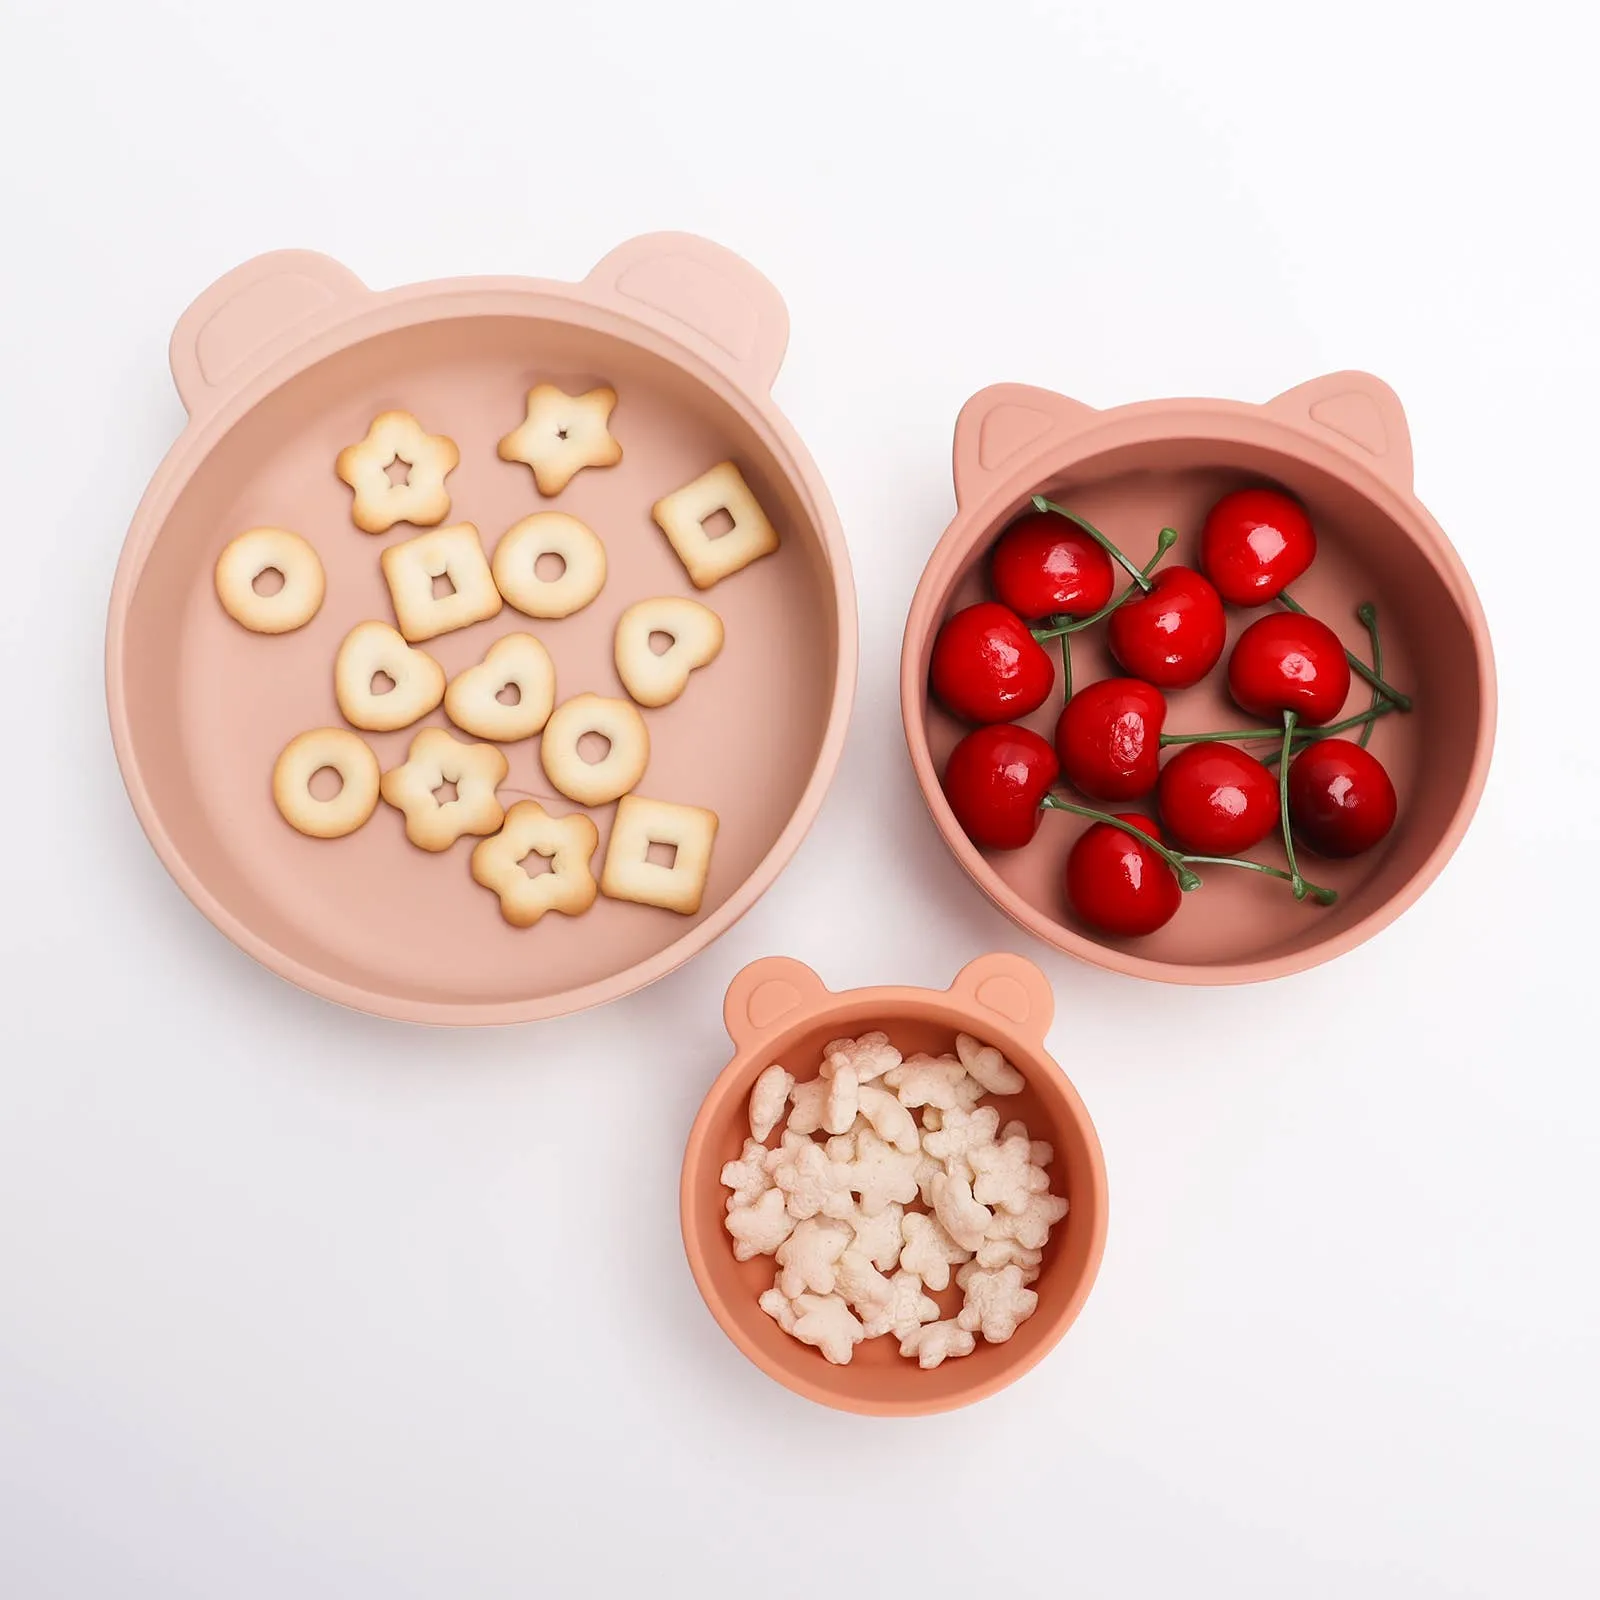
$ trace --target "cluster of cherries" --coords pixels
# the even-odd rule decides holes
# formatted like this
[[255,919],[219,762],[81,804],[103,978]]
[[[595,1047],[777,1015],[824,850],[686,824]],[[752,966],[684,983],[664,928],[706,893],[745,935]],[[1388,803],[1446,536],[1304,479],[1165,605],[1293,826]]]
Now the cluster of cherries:
[[[1316,558],[1315,530],[1298,501],[1264,486],[1230,493],[1210,508],[1199,541],[1199,567],[1160,565],[1179,535],[1163,528],[1155,555],[1142,569],[1082,517],[1041,497],[1001,535],[990,556],[993,599],[950,615],[934,642],[930,671],[933,692],[953,714],[977,726],[958,742],[944,770],[944,792],[965,833],[981,849],[1016,850],[1033,840],[1045,810],[1063,810],[1091,820],[1068,857],[1064,888],[1075,910],[1091,926],[1122,937],[1152,933],[1173,917],[1185,891],[1200,886],[1193,865],[1238,866],[1289,882],[1295,898],[1331,905],[1336,892],[1305,880],[1297,865],[1296,842],[1325,857],[1352,857],[1378,844],[1396,820],[1396,791],[1383,765],[1365,748],[1377,719],[1412,702],[1385,681],[1376,612],[1369,603],[1358,609],[1371,643],[1371,665],[1350,654],[1329,626],[1304,612],[1286,590]],[[1263,726],[1195,734],[1165,734],[1166,692],[1195,685],[1219,663],[1227,644],[1225,602],[1244,608],[1283,606],[1251,623],[1235,642],[1225,670],[1231,699]],[[1105,621],[1111,654],[1126,674],[1073,691],[1070,636]],[[1055,666],[1045,646],[1059,640],[1066,698],[1052,743],[1014,720],[1039,709],[1055,689]],[[1084,796],[1119,804],[1154,793],[1160,818],[1094,810],[1052,792],[1060,775]],[[1336,722],[1350,690],[1352,668],[1374,688],[1369,710]],[[1238,856],[1280,830],[1289,870]],[[1262,760],[1238,746],[1262,740],[1276,745]],[[1122,593],[1114,594],[1118,564],[1131,576]],[[1182,747],[1162,767],[1159,754],[1168,746]]]

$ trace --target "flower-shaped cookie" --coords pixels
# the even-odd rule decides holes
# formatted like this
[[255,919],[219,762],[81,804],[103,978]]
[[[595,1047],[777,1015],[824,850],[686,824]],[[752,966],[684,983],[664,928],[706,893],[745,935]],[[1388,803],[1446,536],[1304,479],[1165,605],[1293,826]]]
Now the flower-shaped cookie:
[[843,1135],[850,1131],[855,1123],[859,1106],[859,1084],[852,1067],[841,1062],[831,1077],[826,1080],[827,1092],[824,1104],[824,1127],[831,1135]]
[[374,418],[363,440],[342,450],[336,460],[336,474],[353,490],[352,519],[365,533],[382,533],[401,521],[428,528],[442,522],[451,507],[444,480],[459,462],[459,450],[451,438],[427,434],[413,414],[392,410]]
[[417,847],[432,852],[443,851],[465,834],[488,835],[500,830],[505,814],[495,794],[509,767],[505,757],[494,745],[464,745],[440,728],[425,728],[412,739],[407,761],[383,775],[381,790],[384,801],[404,813],[406,837]]
[[525,420],[499,441],[498,454],[503,461],[524,463],[532,469],[539,493],[550,498],[560,493],[577,473],[586,467],[607,468],[622,460],[622,448],[609,432],[608,421],[617,399],[615,390],[603,386],[573,397],[552,384],[539,384],[527,393]]
[[[502,916],[515,927],[530,927],[549,911],[575,917],[593,904],[599,890],[589,863],[599,843],[594,822],[581,813],[560,817],[549,816],[537,801],[523,800],[512,806],[498,834],[474,847],[471,866],[473,879],[499,896]],[[523,864],[532,855],[548,863],[548,870],[531,876]]]
[[1038,1294],[1024,1286],[1021,1267],[1012,1264],[996,1270],[980,1268],[964,1269],[960,1279],[965,1296],[963,1307],[957,1318],[959,1325],[970,1332],[980,1332],[987,1343],[1003,1343],[1013,1336],[1019,1324],[1033,1314],[1038,1302]]

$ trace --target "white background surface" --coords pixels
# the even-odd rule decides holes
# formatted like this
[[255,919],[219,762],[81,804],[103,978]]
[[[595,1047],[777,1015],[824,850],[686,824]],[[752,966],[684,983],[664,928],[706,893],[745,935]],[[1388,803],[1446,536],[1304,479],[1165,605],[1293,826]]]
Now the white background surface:
[[[1597,1344],[1593,652],[1595,365],[1592,58],[1573,6],[869,4],[138,4],[0,4],[0,457],[5,475],[4,780],[0,784],[0,1595],[22,1597],[720,1595],[1071,1593],[1090,1596],[1576,1596],[1596,1593]],[[326,249],[375,285],[484,271],[576,277],[623,236],[665,226],[709,233],[750,257],[788,297],[795,333],[777,394],[831,483],[855,557],[864,626],[860,699],[839,781],[794,866],[736,931],[672,979],[606,1011],[539,1027],[459,1036],[382,1024],[310,999],[256,968],[189,908],[144,843],[115,775],[100,691],[103,608],[126,521],[182,417],[164,368],[169,327],[194,293],[241,258],[284,244]],[[1333,966],[1266,988],[1206,993],[1123,981],[1036,948],[984,904],[937,843],[910,782],[893,691],[900,625],[924,557],[949,515],[948,434],[962,398],[999,378],[1047,383],[1101,405],[1172,392],[1259,397],[1344,365],[1383,373],[1409,407],[1420,490],[1477,579],[1497,643],[1504,701],[1496,763],[1476,826],[1442,880],[1395,928]],[[697,1299],[676,1238],[675,1187],[682,1136],[725,1051],[719,995],[746,959],[779,951],[811,961],[831,983],[945,982],[968,957],[999,946],[1039,957],[1060,999],[1052,1043],[1098,1119],[1114,1197],[1106,1266],[1079,1325],[1035,1375],[969,1412],[898,1426],[827,1413],[770,1384],[722,1338]]]

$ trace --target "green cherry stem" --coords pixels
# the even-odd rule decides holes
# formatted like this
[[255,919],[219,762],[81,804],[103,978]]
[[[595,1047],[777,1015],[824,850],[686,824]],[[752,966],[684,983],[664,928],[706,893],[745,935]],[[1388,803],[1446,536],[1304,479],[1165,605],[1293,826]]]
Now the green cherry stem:
[[[1136,594],[1144,592],[1135,584],[1130,584],[1123,592],[1096,611],[1083,618],[1061,621],[1051,618],[1047,627],[1031,630],[1035,639],[1041,642],[1082,631],[1102,621]],[[1177,541],[1178,535],[1175,529],[1164,527],[1160,532],[1156,551],[1142,569],[1142,575],[1148,578]]]
[[1041,803],[1041,808],[1064,811],[1098,823],[1104,823],[1128,834],[1157,852],[1168,864],[1177,876],[1181,889],[1187,892],[1200,887],[1202,880],[1185,865],[1185,858],[1139,828],[1111,814],[1069,802],[1052,793],[1047,793]]
[[[1246,742],[1282,739],[1282,727],[1263,727],[1259,728],[1226,730],[1192,734],[1163,734],[1159,736],[1160,746],[1215,741]],[[1377,696],[1381,702],[1370,709],[1324,727],[1299,727],[1295,735],[1296,741],[1309,741],[1333,736],[1350,728],[1369,724],[1399,708],[1385,697]],[[1262,758],[1266,763],[1278,759],[1277,752]]]
[[[1368,632],[1373,673],[1381,678],[1383,671],[1383,654],[1376,609],[1372,602],[1364,602],[1358,608],[1357,616]],[[1373,719],[1364,726],[1358,740],[1359,746],[1366,749],[1377,722]],[[1374,686],[1371,708],[1375,712],[1384,698],[1381,690]]]
[[1073,691],[1073,672],[1069,633],[1064,630],[1060,636],[1060,650],[1063,672],[1063,701],[1070,701]]
[[1073,523],[1093,539],[1116,561],[1124,567],[1142,589],[1148,590],[1150,585],[1140,568],[1105,535],[1085,519],[1064,507],[1036,494],[1031,499],[1036,510],[1062,516]]
[[1127,833],[1152,848],[1165,859],[1178,878],[1181,889],[1186,892],[1201,887],[1203,880],[1190,869],[1191,865],[1214,865],[1248,870],[1293,883],[1298,881],[1304,891],[1297,898],[1313,897],[1319,904],[1330,905],[1337,900],[1337,891],[1296,878],[1284,870],[1262,863],[1240,858],[1184,854],[1171,849],[1139,828],[1114,815],[1072,803],[1050,792],[1041,803],[1041,808],[1064,811],[1100,823],[1104,823]]
[[1299,873],[1295,857],[1290,818],[1288,791],[1288,758],[1292,746],[1297,714],[1291,709],[1283,712],[1283,731],[1278,780],[1281,828],[1292,890],[1297,900],[1303,900],[1308,892],[1307,886]]
[[[1186,855],[1182,858],[1189,863],[1197,865],[1211,865],[1247,869],[1292,883],[1296,881],[1290,873],[1270,865],[1243,858],[1196,855]],[[1337,891],[1300,878],[1300,882],[1308,896],[1322,905],[1331,905],[1338,899]]]
[[[1413,708],[1410,698],[1385,681],[1380,672],[1370,667],[1351,651],[1346,648],[1345,653],[1352,670],[1387,697],[1402,711],[1409,711]],[[1278,601],[1291,611],[1303,616],[1311,615],[1283,589],[1277,596]]]

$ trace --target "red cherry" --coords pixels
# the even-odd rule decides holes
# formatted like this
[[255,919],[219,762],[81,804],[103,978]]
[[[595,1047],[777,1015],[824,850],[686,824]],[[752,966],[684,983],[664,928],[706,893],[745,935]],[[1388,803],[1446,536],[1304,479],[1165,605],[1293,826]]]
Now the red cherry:
[[1019,849],[1033,839],[1042,816],[1041,803],[1060,771],[1055,752],[1042,736],[1023,726],[991,725],[975,729],[962,738],[951,753],[944,772],[943,789],[957,820],[970,840],[981,848],[1004,850]]
[[1263,763],[1234,746],[1220,742],[1204,742],[1185,746],[1162,768],[1158,789],[1158,806],[1166,832],[1181,850],[1212,855],[1232,855],[1253,847],[1281,824],[1277,779]]
[[1308,746],[1295,757],[1288,771],[1288,798],[1293,832],[1311,849],[1324,856],[1343,858],[1369,850],[1387,835],[1396,818],[1397,800],[1392,782],[1380,761],[1356,742],[1330,737]]
[[1294,710],[1302,724],[1319,725],[1337,716],[1350,690],[1351,672],[1343,647],[1335,633],[1318,619],[1294,613],[1276,613],[1258,619],[1243,632],[1234,645],[1228,668],[1229,691],[1236,703],[1248,713],[1266,719],[1277,719],[1285,710]]
[[1054,682],[1054,668],[1050,658],[1014,611],[993,602],[979,602],[948,617],[939,630],[932,651],[930,674],[933,691],[952,713],[974,723],[1006,722],[1036,709],[1050,695]]
[[1109,554],[1090,536],[1060,516],[1039,512],[1022,516],[1001,535],[991,554],[991,579],[996,598],[1026,620],[1037,620],[1051,615],[1086,616],[1108,603],[1114,587],[1114,568]]
[[1152,580],[1150,590],[1123,603],[1109,618],[1108,641],[1113,656],[1126,671],[1162,688],[1183,688],[1200,681],[1219,660],[1226,642],[1226,621],[1220,597],[1210,582],[1191,567],[1173,566],[1160,571]]
[[1278,490],[1257,487],[1227,494],[1210,509],[1200,536],[1200,564],[1225,601],[1244,607],[1259,606],[1271,600],[1306,571],[1316,556],[1316,537],[1306,512],[1295,500]]
[[1150,684],[1135,678],[1113,678],[1094,683],[1075,694],[1062,710],[1055,733],[1055,746],[1062,770],[1070,782],[1084,794],[1101,799],[1122,800],[1140,797],[1154,788],[1159,776],[1159,737],[1167,709],[1164,695]]
[[[1182,889],[1168,861],[1135,836],[1107,823],[1094,823],[1078,838],[1068,857],[1064,884],[1069,901],[1084,921],[1105,932],[1128,938],[1152,933],[1170,921],[1181,903]],[[1128,813],[1119,817],[1153,837],[1160,837],[1155,826],[1148,818]]]

